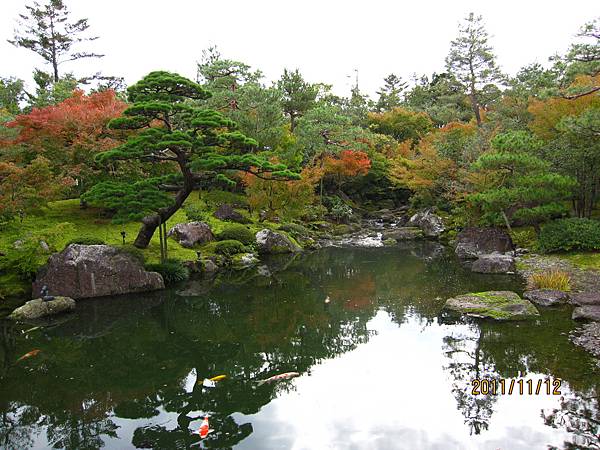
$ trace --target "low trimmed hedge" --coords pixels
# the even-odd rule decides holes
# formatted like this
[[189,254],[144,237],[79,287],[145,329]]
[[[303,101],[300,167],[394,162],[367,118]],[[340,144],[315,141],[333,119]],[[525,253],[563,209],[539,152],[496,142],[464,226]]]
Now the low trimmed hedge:
[[600,222],[595,220],[579,218],[569,218],[567,219],[562,219],[551,222],[542,227],[538,241],[540,250],[546,253],[561,251],[567,251],[578,250],[583,251],[600,250]]

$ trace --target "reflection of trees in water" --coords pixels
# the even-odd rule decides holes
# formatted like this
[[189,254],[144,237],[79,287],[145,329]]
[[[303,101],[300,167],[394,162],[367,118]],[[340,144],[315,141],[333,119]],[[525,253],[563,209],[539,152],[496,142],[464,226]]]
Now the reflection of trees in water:
[[[309,372],[311,367],[323,360],[350,350],[368,339],[367,323],[377,307],[370,299],[375,285],[370,274],[351,270],[351,259],[333,257],[325,252],[300,263],[294,262],[270,284],[257,277],[242,287],[220,281],[211,290],[200,292],[200,296],[180,297],[168,292],[144,295],[145,299],[111,299],[80,303],[77,318],[56,329],[34,333],[29,341],[17,338],[9,359],[5,350],[1,364],[34,348],[43,349],[39,356],[10,369],[0,390],[0,398],[6,399],[1,412],[12,434],[4,437],[5,442],[35,442],[35,434],[45,430],[48,441],[54,446],[68,448],[97,448],[103,446],[103,438],[116,436],[118,423],[112,416],[146,421],[164,412],[177,414],[177,422],[147,424],[136,429],[132,444],[142,447],[148,445],[158,448],[185,448],[198,442],[197,430],[205,412],[209,413],[212,432],[203,443],[209,447],[231,447],[253,432],[251,424],[237,424],[233,413],[253,414],[292,384],[286,382],[258,387],[254,381],[287,371]],[[346,282],[355,288],[364,285],[355,308],[323,303],[329,289],[343,293]],[[206,389],[197,383],[189,393],[183,388],[184,380],[193,369],[201,379],[219,374],[229,376],[214,389]],[[0,344],[7,345],[17,334],[11,330]],[[134,314],[128,312],[124,301],[134,301]],[[17,422],[21,428],[10,427]]]
[[[477,378],[493,379],[523,377],[530,373],[545,374],[552,378],[559,378],[563,380],[562,390],[565,395],[561,398],[560,407],[547,411],[541,411],[541,418],[545,424],[571,433],[569,440],[564,443],[564,449],[600,449],[600,401],[598,397],[599,376],[597,372],[590,371],[591,361],[588,355],[573,346],[568,339],[568,333],[573,326],[567,310],[555,309],[541,309],[541,317],[534,322],[504,323],[482,320],[461,319],[461,323],[469,324],[468,332],[458,335],[453,333],[444,339],[444,352],[452,360],[446,368],[453,378],[452,390],[457,400],[459,408],[475,433],[486,430],[491,418],[496,397],[492,395],[475,397],[471,396],[471,380]],[[442,322],[456,323],[454,316],[441,315]]]
[[478,434],[488,429],[493,412],[494,404],[498,397],[490,394],[476,396],[472,395],[472,380],[490,379],[497,378],[493,365],[482,349],[482,344],[484,337],[484,333],[481,328],[475,325],[470,325],[466,331],[462,327],[443,339],[443,350],[445,355],[449,360],[448,364],[444,367],[452,379],[452,392],[457,402],[457,406],[465,418],[465,423],[469,428],[471,434]]
[[546,425],[556,428],[563,428],[571,433],[571,440],[564,442],[563,448],[569,450],[600,449],[600,425],[599,400],[597,392],[594,390],[583,394],[571,394],[561,397],[560,408],[556,408],[549,411],[542,411],[542,416]]

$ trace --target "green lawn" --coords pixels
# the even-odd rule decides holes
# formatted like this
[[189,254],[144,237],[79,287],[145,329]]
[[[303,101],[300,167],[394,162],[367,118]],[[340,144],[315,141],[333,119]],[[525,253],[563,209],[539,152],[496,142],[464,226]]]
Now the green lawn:
[[[72,239],[84,237],[93,237],[104,240],[107,244],[118,246],[122,245],[121,230],[126,232],[126,244],[132,244],[140,228],[140,223],[136,221],[123,224],[113,224],[110,218],[105,217],[102,210],[94,208],[81,209],[78,198],[52,202],[37,215],[26,216],[21,224],[18,220],[8,225],[0,231],[0,252],[10,249],[16,240],[26,237],[29,233],[49,228],[65,222],[72,224],[72,228],[59,238],[56,247],[59,251]],[[209,223],[214,234],[218,234],[227,223],[217,219],[212,216],[217,204],[235,200],[237,195],[222,191],[215,191],[207,193],[203,193],[202,201],[197,192],[192,193],[185,203],[208,213],[203,220]],[[186,260],[196,259],[196,251],[181,247],[175,240],[168,239],[168,257],[177,259]],[[159,235],[157,230],[148,248],[143,250],[146,262],[151,263],[158,262],[160,257]],[[180,209],[167,223],[167,229],[179,223],[188,221],[184,210]],[[255,221],[248,226],[255,231],[265,227],[273,227],[275,224],[256,224],[256,217],[248,217]]]

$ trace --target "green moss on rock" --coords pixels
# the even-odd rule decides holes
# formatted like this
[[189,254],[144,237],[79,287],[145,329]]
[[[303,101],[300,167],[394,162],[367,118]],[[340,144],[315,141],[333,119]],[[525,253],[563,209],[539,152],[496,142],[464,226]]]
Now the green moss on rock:
[[488,292],[470,293],[448,299],[444,307],[447,310],[458,312],[473,317],[487,318],[504,321],[507,320],[521,320],[536,317],[539,313],[533,304],[527,300],[520,297],[516,293],[509,291],[486,291]]

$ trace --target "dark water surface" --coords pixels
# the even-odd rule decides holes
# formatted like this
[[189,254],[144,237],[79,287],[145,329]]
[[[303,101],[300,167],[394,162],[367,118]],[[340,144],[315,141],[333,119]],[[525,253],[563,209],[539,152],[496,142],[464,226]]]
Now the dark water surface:
[[[451,295],[491,289],[523,290],[522,280],[515,276],[476,275],[463,268],[453,256],[427,243],[409,248],[346,249],[332,248],[290,259],[275,260],[257,270],[220,276],[211,282],[196,280],[172,290],[137,296],[80,301],[77,313],[52,326],[22,334],[29,326],[0,322],[0,447],[10,449],[34,448],[109,449],[141,448],[344,449],[501,449],[598,448],[598,393],[600,377],[592,359],[569,343],[567,334],[574,328],[569,309],[545,309],[538,320],[526,323],[464,322],[440,313],[444,300]],[[534,385],[548,377],[561,379],[560,395],[547,395],[545,385],[538,395],[519,394],[517,385],[512,395],[471,395],[472,379],[505,379],[507,391],[511,380],[532,380]],[[292,380],[258,386],[254,381],[292,370],[302,375]],[[208,415],[212,432],[202,442],[197,432],[204,416]],[[228,377],[213,388],[203,388],[202,379],[222,374]],[[20,356],[34,349],[42,350],[37,356],[15,363]]]

